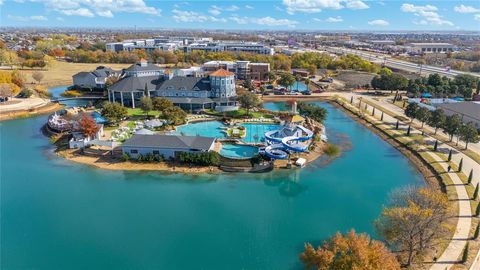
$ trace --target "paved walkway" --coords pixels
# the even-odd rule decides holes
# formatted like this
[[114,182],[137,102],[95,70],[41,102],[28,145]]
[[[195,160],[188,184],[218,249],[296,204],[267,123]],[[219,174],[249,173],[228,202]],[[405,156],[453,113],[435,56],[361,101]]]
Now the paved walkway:
[[[455,172],[448,173],[455,187],[458,199],[458,220],[454,234],[450,243],[438,259],[436,263],[432,264],[430,270],[442,270],[449,269],[455,265],[462,256],[464,248],[468,240],[472,222],[472,212],[470,204],[470,200],[464,184]],[[444,159],[436,153],[425,147],[422,147],[425,153],[432,157],[443,169],[446,173],[448,169],[448,164]],[[384,113],[383,123],[389,125],[394,125],[397,121],[396,119]],[[426,135],[424,140],[426,144],[433,145],[435,139]],[[421,131],[411,128],[411,134],[421,134]],[[354,95],[354,102],[358,108],[359,96]],[[377,121],[381,114],[381,113],[377,108],[375,116]],[[373,109],[371,106],[367,106],[367,114],[372,113]],[[360,105],[361,109],[364,110],[364,105]],[[405,125],[401,128],[405,131]],[[445,147],[449,147],[446,144]]]
[[49,103],[50,101],[49,99],[45,99],[36,97],[33,97],[24,99],[18,98],[12,98],[13,101],[21,101],[11,104],[0,105],[0,112],[5,113],[15,111],[23,110],[27,110],[37,108],[45,105]]

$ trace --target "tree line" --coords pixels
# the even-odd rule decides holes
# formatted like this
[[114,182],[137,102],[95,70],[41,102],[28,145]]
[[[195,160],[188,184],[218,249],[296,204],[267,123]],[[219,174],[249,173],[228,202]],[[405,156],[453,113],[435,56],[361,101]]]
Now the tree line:
[[422,129],[425,122],[426,123],[434,128],[435,128],[435,135],[438,129],[442,129],[449,137],[450,141],[452,141],[454,136],[457,136],[457,145],[459,140],[465,142],[467,149],[469,143],[475,143],[479,141],[479,134],[477,129],[472,122],[467,123],[463,123],[460,116],[458,114],[454,114],[447,116],[441,108],[431,111],[427,107],[422,107],[414,102],[408,104],[405,110],[405,115],[412,119],[416,119],[422,123]]

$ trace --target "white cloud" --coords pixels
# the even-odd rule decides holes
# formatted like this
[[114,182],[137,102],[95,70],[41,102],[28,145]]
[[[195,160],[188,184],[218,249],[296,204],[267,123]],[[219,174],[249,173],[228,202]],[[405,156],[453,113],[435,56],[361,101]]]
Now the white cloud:
[[231,12],[239,10],[239,7],[235,5],[230,5],[232,6],[225,7],[224,10],[229,11],[233,11]]
[[3,0],[0,0],[0,6],[3,5]]
[[269,16],[260,18],[232,16],[229,19],[234,22],[238,24],[254,24],[273,27],[280,26],[295,27],[295,25],[299,23],[298,22],[294,20],[284,19],[277,19]]
[[380,19],[376,19],[376,20],[369,21],[368,24],[374,26],[388,26],[390,25],[388,21]]
[[460,13],[480,13],[480,8],[476,8],[471,6],[466,6],[462,4],[460,6],[456,6],[454,7],[454,11]]
[[90,17],[94,17],[94,15],[89,9],[85,8],[79,8],[77,9],[71,9],[59,10],[62,14],[70,16],[75,16]]
[[255,8],[249,5],[245,5],[245,8],[248,9],[252,10]]
[[401,11],[409,13],[414,13],[414,15],[422,18],[419,20],[415,20],[412,22],[416,24],[427,25],[445,25],[452,26],[454,25],[451,21],[445,20],[437,13],[437,7],[430,5],[421,6],[417,6],[410,4],[405,3],[400,7]]
[[325,20],[326,22],[331,23],[336,23],[344,21],[342,20],[344,19],[340,17],[342,16],[337,16],[335,17],[330,17]]
[[369,7],[368,5],[363,2],[359,0],[350,0],[352,1],[348,1],[346,5],[348,9],[368,9]]
[[113,13],[109,10],[105,11],[98,11],[96,12],[99,16],[111,18],[114,17]]
[[227,19],[215,17],[213,16],[207,16],[197,12],[191,11],[186,11],[174,9],[172,12],[174,15],[172,16],[175,21],[178,22],[183,22],[187,23],[196,22],[227,22]]
[[480,21],[480,14],[476,14],[474,17],[474,18],[476,21]]
[[52,10],[67,15],[75,15],[87,17],[93,17],[96,15],[106,17],[113,17],[115,13],[140,13],[152,15],[160,15],[161,10],[147,5],[143,0],[29,0],[32,2],[42,3],[47,10]]
[[46,17],[41,15],[25,16],[21,16],[7,15],[7,18],[13,20],[22,22],[35,21],[46,21],[49,19]]
[[317,13],[324,9],[336,9],[336,10],[345,8],[352,9],[365,9],[370,7],[361,0],[283,0],[283,5],[286,6],[288,14],[292,14],[296,12],[311,13]]
[[215,6],[211,6],[211,8],[207,11],[211,14],[217,16],[221,14],[221,9],[219,7]]

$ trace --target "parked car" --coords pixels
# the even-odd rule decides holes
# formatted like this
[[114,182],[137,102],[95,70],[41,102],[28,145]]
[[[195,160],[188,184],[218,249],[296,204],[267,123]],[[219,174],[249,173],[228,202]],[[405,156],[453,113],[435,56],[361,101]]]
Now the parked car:
[[302,92],[302,95],[311,95],[313,94],[309,91],[306,91]]

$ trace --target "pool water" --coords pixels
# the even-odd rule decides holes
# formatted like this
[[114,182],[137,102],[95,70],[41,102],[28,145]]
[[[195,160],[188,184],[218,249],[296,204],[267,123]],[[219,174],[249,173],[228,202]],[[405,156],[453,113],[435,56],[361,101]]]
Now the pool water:
[[278,129],[281,127],[277,124],[267,124],[249,123],[240,124],[246,128],[246,136],[241,140],[248,143],[260,143],[265,141],[265,137],[264,136],[265,132]]
[[191,136],[199,136],[219,138],[226,138],[226,134],[223,131],[224,124],[218,121],[203,121],[205,122],[200,122],[185,124],[187,125],[178,126],[173,133],[178,135]]
[[222,147],[220,151],[220,155],[231,158],[250,158],[254,156],[258,153],[258,148],[253,146],[246,145],[232,144],[222,144]]
[[[180,126],[172,133],[177,135],[194,136],[201,136],[219,138],[221,139],[226,138],[226,134],[223,132],[223,128],[226,127],[222,122],[218,121],[207,121],[203,122],[192,123]],[[247,143],[259,143],[264,142],[264,133],[271,130],[275,130],[279,128],[279,125],[275,124],[244,123],[240,125],[246,127],[246,136],[241,140]]]
[[303,92],[308,90],[306,84],[300,81],[297,81],[292,85],[287,88],[291,91],[294,91]]
[[94,119],[97,124],[103,124],[107,123],[107,120],[102,116],[101,115],[99,112],[95,111],[91,114],[91,115],[93,119]]

